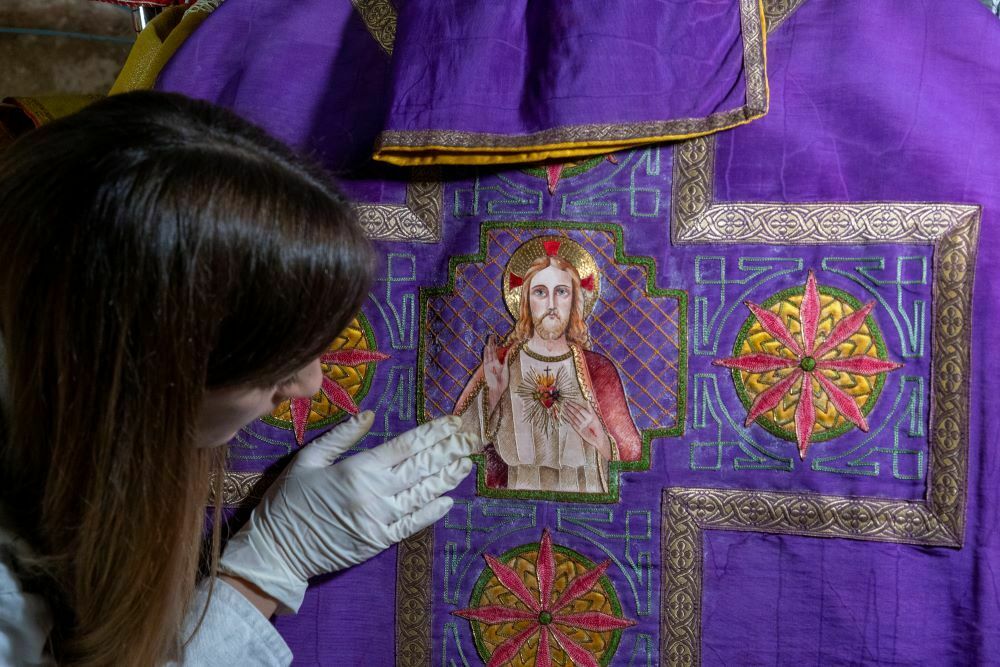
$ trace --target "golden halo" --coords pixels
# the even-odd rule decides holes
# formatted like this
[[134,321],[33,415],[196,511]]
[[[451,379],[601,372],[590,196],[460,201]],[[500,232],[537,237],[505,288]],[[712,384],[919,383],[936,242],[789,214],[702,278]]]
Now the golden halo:
[[565,237],[557,236],[540,236],[529,240],[516,249],[507,264],[502,277],[502,291],[507,308],[516,322],[520,313],[521,286],[525,273],[537,258],[545,256],[557,256],[571,263],[580,275],[584,298],[584,319],[590,315],[599,296],[601,283],[601,276],[596,262],[592,255],[578,243]]

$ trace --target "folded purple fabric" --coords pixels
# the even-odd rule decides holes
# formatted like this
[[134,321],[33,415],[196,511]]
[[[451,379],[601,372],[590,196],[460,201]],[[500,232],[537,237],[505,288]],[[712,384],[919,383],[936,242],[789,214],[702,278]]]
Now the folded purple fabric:
[[767,106],[761,10],[756,0],[699,0],[665,3],[576,0],[556,3],[514,2],[400,2],[396,37],[393,49],[389,108],[378,143],[377,158],[400,164],[481,164],[584,155],[618,150],[645,142],[700,134],[743,123],[764,113]]

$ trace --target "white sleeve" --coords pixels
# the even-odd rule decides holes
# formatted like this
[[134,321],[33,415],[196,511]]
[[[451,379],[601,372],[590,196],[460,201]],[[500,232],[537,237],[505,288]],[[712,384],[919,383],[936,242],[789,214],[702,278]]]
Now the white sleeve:
[[[186,647],[182,663],[186,667],[230,665],[270,667],[290,665],[292,658],[291,651],[273,626],[248,599],[223,580],[216,579],[208,609],[197,632]],[[185,621],[182,638],[188,637],[197,624],[204,608],[210,582],[206,579],[199,584],[189,615]]]
[[[187,645],[181,664],[185,667],[232,665],[251,667],[285,667],[291,663],[292,655],[284,641],[269,621],[241,593],[223,581],[216,578],[210,604],[198,631]],[[52,625],[48,604],[40,596],[25,592],[6,561],[0,557],[0,665],[33,666],[54,664],[47,648],[47,641]],[[199,583],[189,616],[185,621],[181,637],[188,638],[201,616],[208,593],[209,580]]]
[[52,624],[48,605],[40,596],[24,592],[5,561],[0,560],[0,665],[54,665],[53,661],[47,652],[47,640]]

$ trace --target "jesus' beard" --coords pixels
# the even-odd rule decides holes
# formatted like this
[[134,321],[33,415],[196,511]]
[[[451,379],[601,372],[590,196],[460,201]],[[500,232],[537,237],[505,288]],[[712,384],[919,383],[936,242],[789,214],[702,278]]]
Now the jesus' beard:
[[534,329],[540,338],[547,340],[555,340],[563,336],[567,328],[567,323],[556,313],[554,317],[550,317],[551,312],[538,318],[533,318]]

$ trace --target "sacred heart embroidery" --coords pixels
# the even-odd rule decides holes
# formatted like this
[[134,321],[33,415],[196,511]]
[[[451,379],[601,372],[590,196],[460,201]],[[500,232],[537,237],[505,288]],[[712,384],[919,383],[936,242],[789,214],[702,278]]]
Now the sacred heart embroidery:
[[866,416],[874,406],[888,373],[903,366],[887,359],[887,351],[877,325],[871,315],[876,303],[862,304],[844,291],[818,286],[814,274],[810,271],[804,288],[793,288],[775,295],[761,305],[746,302],[752,314],[738,334],[732,357],[717,359],[712,363],[731,369],[737,391],[748,411],[746,425],[756,422],[778,437],[796,442],[803,460],[811,443],[832,439],[856,427],[868,432]]
[[551,368],[547,367],[540,372],[529,370],[517,390],[518,395],[525,401],[526,420],[535,428],[546,433],[558,427],[563,421],[561,408],[568,401],[581,401],[581,395],[574,382],[571,382],[565,369],[560,366],[553,375]]
[[536,390],[534,396],[535,400],[539,401],[545,409],[550,410],[560,398],[560,394],[559,389],[556,385],[556,379],[551,373],[550,369],[546,368],[542,375],[535,374]]

